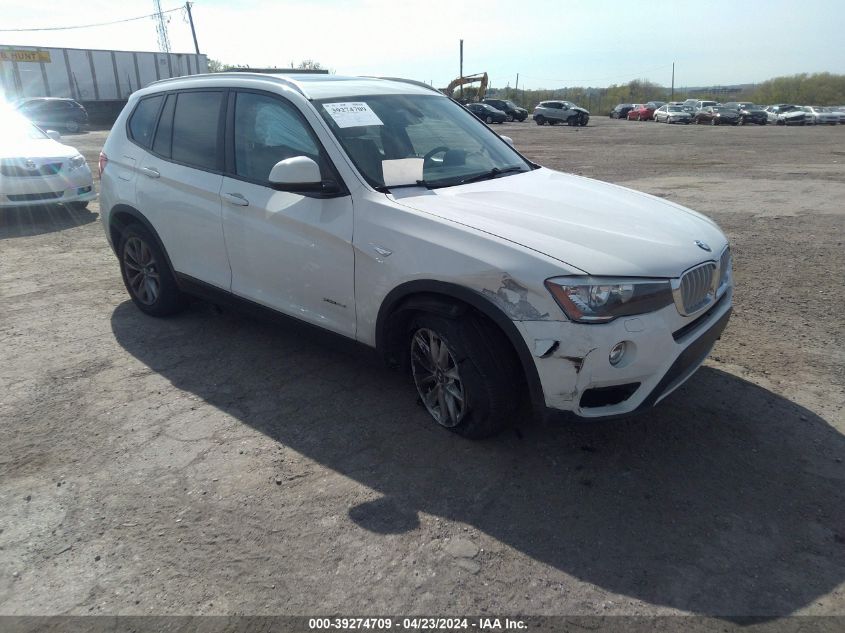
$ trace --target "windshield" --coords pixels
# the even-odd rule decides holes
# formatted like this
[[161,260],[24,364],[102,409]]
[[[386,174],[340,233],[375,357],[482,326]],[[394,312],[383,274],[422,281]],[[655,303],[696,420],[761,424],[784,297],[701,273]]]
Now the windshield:
[[461,184],[469,180],[493,178],[505,173],[529,171],[532,167],[502,140],[474,116],[447,98],[434,95],[376,95],[356,98],[354,102],[341,98],[315,100],[316,107],[358,169],[371,185],[379,189],[417,184],[433,188]]
[[680,106],[668,106],[668,111],[673,112],[680,112],[685,111],[683,110],[685,109]]
[[0,110],[0,136],[3,140],[4,144],[8,144],[24,142],[28,140],[35,140],[48,138],[45,133],[21,116],[16,114]]
[[517,108],[520,106],[518,106],[512,101],[507,99],[506,104],[509,106],[513,108]]

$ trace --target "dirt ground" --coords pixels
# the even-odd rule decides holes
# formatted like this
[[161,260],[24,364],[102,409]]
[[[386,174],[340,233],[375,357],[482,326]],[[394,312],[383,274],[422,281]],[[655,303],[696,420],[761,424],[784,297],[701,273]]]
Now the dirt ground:
[[[129,302],[93,203],[88,212],[0,210],[0,614],[668,614],[752,615],[845,614],[845,297],[845,128],[718,128],[600,120],[582,128],[497,125],[529,157],[547,166],[607,180],[677,201],[716,218],[733,242],[737,291],[734,317],[704,368],[655,410],[636,420],[597,423],[519,420],[516,429],[490,441],[470,442],[436,428],[416,402],[414,387],[366,351],[305,329],[266,324],[198,302],[179,317],[159,321],[143,315]],[[95,167],[105,131],[68,136]]]

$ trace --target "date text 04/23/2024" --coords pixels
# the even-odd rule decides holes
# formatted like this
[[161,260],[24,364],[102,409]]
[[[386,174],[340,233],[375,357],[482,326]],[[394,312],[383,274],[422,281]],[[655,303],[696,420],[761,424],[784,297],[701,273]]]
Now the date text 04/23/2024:
[[518,619],[487,617],[479,618],[413,617],[397,618],[385,617],[338,617],[334,618],[310,618],[308,622],[309,630],[389,630],[393,629],[404,630],[427,630],[431,631],[446,630],[486,630],[490,631],[521,630],[526,629],[528,625],[523,621]]

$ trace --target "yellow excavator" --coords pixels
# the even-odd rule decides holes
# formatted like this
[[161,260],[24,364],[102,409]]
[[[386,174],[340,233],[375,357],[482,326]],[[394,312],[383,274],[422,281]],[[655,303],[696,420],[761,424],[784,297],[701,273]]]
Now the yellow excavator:
[[480,102],[485,96],[488,84],[488,76],[486,72],[459,77],[450,82],[447,87],[441,90],[447,97],[453,97],[454,92],[457,87],[478,82],[479,83],[474,100]]

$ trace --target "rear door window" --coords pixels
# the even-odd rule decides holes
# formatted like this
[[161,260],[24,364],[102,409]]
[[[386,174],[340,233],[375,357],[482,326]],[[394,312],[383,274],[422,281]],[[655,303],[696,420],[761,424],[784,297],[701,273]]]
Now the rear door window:
[[219,130],[221,109],[223,102],[223,91],[192,91],[179,93],[176,101],[173,122],[171,155],[173,160],[191,166],[209,170],[220,170],[221,143]]

